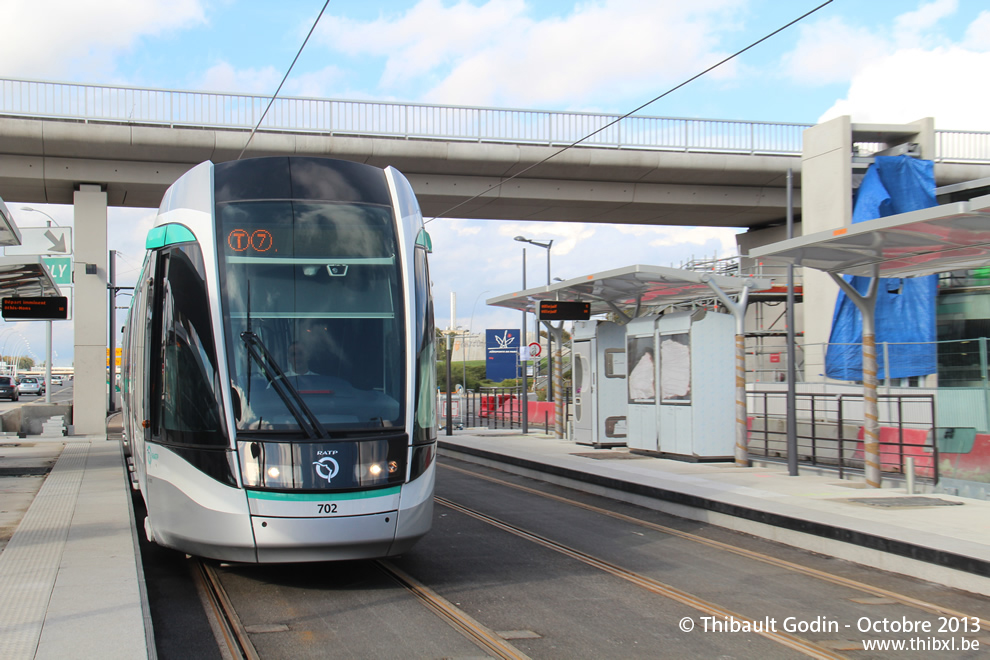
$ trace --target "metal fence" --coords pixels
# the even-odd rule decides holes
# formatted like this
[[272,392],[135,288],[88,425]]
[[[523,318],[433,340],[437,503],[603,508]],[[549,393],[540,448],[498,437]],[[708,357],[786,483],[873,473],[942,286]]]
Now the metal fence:
[[[547,111],[293,97],[276,98],[260,127],[264,130],[417,139],[455,140],[560,146],[576,143],[594,147],[747,154],[801,155],[803,131],[813,124],[635,116],[621,120],[618,114]],[[272,99],[265,96],[8,79],[0,79],[0,115],[120,123],[212,128],[254,128]],[[971,131],[936,131],[936,160],[958,162],[990,162],[990,133]]]
[[[452,411],[451,426],[458,429],[483,427],[493,429],[521,429],[521,386],[513,387],[483,387],[477,392],[469,390],[451,394]],[[542,430],[547,434],[553,429],[554,419],[548,412],[536,420],[531,414],[528,426],[530,430]],[[438,423],[442,433],[446,426],[447,394],[442,392],[438,396]],[[564,407],[563,415],[565,420],[569,419],[571,405],[571,388],[566,386],[562,399]]]
[[[862,394],[803,392],[796,394],[797,440],[798,461],[803,464],[836,468],[841,479],[847,470],[863,471],[863,398]],[[931,394],[878,395],[880,418],[880,471],[902,475],[906,473],[909,457],[913,461],[915,475],[938,482],[938,457],[935,395]],[[752,421],[749,433],[749,451],[751,456],[782,458],[787,457],[786,406],[786,391],[753,391],[748,393],[748,413]]]

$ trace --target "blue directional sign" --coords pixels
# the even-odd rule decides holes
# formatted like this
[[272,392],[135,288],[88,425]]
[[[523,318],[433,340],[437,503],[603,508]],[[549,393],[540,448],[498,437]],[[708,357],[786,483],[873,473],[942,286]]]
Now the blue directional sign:
[[521,332],[517,329],[488,329],[486,333],[486,378],[496,382],[516,377],[519,357]]

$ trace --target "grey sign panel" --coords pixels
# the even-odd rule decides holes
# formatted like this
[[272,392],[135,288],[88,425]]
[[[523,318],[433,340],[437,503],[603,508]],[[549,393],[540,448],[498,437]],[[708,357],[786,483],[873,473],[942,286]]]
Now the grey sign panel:
[[6,256],[29,255],[68,255],[72,253],[72,242],[71,227],[26,227],[21,229],[21,240],[20,245],[5,248]]
[[779,242],[751,250],[750,256],[757,259],[793,264],[841,274],[888,277],[905,277],[981,267],[990,263],[990,195],[969,200],[867,221],[849,226]]

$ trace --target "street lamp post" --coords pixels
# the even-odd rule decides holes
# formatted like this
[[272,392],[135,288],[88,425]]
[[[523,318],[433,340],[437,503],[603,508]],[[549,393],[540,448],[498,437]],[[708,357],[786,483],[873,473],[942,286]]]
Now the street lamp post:
[[[52,320],[46,321],[46,353],[45,382],[46,386],[45,391],[45,403],[51,403],[51,386],[52,340]],[[51,215],[43,211],[29,207],[21,207],[23,211],[39,213],[48,218],[47,226],[51,227],[53,222],[56,226],[60,226]]]
[[[547,261],[547,285],[551,285],[551,258],[550,254],[553,240],[546,242],[541,242],[527,238],[523,236],[516,236],[514,240],[521,242],[529,243],[546,249]],[[548,345],[547,360],[548,364],[547,383],[547,401],[554,401],[553,385],[551,375],[553,371],[552,344],[552,337],[548,331]],[[537,335],[536,339],[539,343],[539,332],[537,329]]]

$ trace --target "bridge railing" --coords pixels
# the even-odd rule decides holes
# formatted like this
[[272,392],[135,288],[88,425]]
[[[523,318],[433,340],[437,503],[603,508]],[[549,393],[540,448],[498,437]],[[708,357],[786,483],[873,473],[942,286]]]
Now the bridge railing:
[[[803,131],[812,124],[635,116],[620,121],[614,114],[545,111],[291,97],[277,98],[260,126],[262,130],[464,141],[565,146],[581,140],[582,145],[609,148],[776,155],[801,155]],[[201,92],[10,79],[0,79],[0,115],[139,124],[216,128],[254,128],[270,103],[269,97],[240,94]],[[990,162],[990,132],[962,131],[937,131],[937,161]]]

